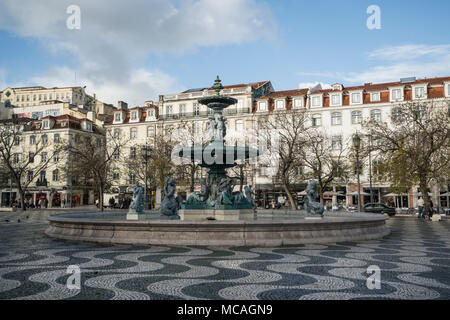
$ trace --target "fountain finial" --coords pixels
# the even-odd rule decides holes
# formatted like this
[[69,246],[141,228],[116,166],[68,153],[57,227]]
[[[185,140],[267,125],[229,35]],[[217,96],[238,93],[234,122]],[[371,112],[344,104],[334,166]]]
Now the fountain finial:
[[211,87],[216,90],[217,95],[220,95],[220,90],[223,89],[223,84],[222,86],[221,81],[219,77],[218,75],[215,81],[213,86]]

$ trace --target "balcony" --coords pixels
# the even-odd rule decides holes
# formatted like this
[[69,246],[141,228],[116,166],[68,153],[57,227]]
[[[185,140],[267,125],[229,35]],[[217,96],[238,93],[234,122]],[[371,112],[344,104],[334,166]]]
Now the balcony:
[[[199,112],[181,113],[167,114],[159,115],[159,120],[178,120],[196,118],[205,118],[213,114],[213,112],[211,111],[201,111]],[[237,109],[237,108],[230,107],[226,109],[225,109],[223,113],[225,115],[234,115],[247,114],[251,113],[251,109],[249,108],[241,108]]]
[[36,182],[36,186],[39,187],[47,187],[48,184],[47,179],[41,180],[42,179],[38,179]]

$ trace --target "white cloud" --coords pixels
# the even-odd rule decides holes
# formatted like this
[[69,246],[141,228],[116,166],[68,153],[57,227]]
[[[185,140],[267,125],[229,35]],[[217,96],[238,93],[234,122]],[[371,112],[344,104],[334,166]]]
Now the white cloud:
[[[139,68],[150,54],[180,54],[204,46],[218,46],[271,38],[276,31],[276,23],[267,5],[253,0],[180,0],[176,1],[158,0],[39,0],[2,0],[0,7],[0,28],[22,37],[28,37],[39,40],[42,46],[54,54],[69,53],[75,57],[77,64],[76,68],[84,82],[98,92],[103,88],[110,87],[106,92],[113,92],[121,86],[131,88],[137,76],[145,83],[152,83],[151,88],[165,87],[168,83],[175,83],[172,77],[156,70],[143,70]],[[67,6],[77,4],[81,10],[81,30],[69,30],[66,26],[66,21],[69,16],[66,12]],[[57,75],[48,75],[48,80],[58,80]],[[55,66],[55,69],[63,70],[64,66]],[[140,75],[135,75],[136,70],[142,70]],[[177,88],[168,88],[171,91]],[[109,97],[99,97],[105,99]]]
[[409,44],[411,45],[392,46],[379,49],[369,53],[367,58],[380,61],[378,65],[361,72],[356,71],[340,72],[300,72],[298,75],[324,78],[329,79],[335,79],[339,82],[343,82],[355,84],[362,84],[368,82],[384,82],[397,81],[401,78],[414,76],[418,78],[442,76],[448,76],[450,73],[450,45],[435,45]]
[[[77,83],[83,83],[86,87],[87,92],[91,94],[95,93],[98,98],[104,97],[102,101],[116,105],[119,100],[125,101],[132,106],[142,105],[144,101],[157,98],[159,94],[175,91],[180,91],[184,89],[175,79],[162,72],[158,71],[151,72],[143,68],[137,68],[130,71],[131,76],[123,79],[123,82],[112,81],[101,83],[97,83],[84,75],[77,74]],[[54,67],[45,75],[34,77],[31,81],[47,87],[62,86],[73,86],[75,82],[75,70],[65,67]]]
[[318,85],[319,84],[321,85],[322,89],[331,89],[332,87],[331,85],[326,83],[320,82],[301,82],[298,87],[301,89],[308,88],[312,88]]
[[371,58],[387,60],[412,60],[423,57],[440,57],[444,55],[448,55],[450,51],[450,45],[424,45],[411,44],[407,45],[404,45],[387,47],[379,49],[369,53],[369,57]]

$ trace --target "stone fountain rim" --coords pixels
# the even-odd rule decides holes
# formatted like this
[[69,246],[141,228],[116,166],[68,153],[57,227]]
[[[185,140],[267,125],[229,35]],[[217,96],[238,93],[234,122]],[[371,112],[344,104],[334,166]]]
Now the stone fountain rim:
[[[298,220],[289,219],[281,220],[267,220],[263,221],[257,220],[248,221],[248,220],[231,221],[209,220],[193,220],[189,221],[177,220],[156,220],[140,220],[136,221],[132,220],[104,220],[85,218],[77,218],[74,214],[66,213],[61,213],[48,216],[48,220],[51,222],[59,222],[102,225],[102,224],[113,225],[131,225],[135,224],[140,225],[149,225],[153,224],[158,225],[162,225],[166,224],[171,225],[208,225],[212,224],[219,225],[261,225],[259,226],[270,225],[311,224],[332,224],[349,222],[380,221],[384,221],[390,218],[386,216],[377,214],[361,213],[365,216],[357,216],[347,217],[328,215],[324,217],[333,217],[332,221],[328,219],[312,220],[302,219],[300,216]],[[89,212],[77,212],[76,215],[97,213],[101,213],[98,211],[93,211]],[[108,212],[115,212],[113,211],[105,211]]]
[[49,216],[50,225],[44,233],[50,237],[64,240],[116,244],[151,245],[167,245],[184,246],[188,245],[205,246],[275,246],[328,243],[374,240],[388,235],[390,231],[385,222],[389,218],[382,215],[373,215],[366,217],[339,218],[327,220],[312,220],[244,221],[213,221],[150,220],[134,221],[118,220],[110,221],[70,217],[68,213]]

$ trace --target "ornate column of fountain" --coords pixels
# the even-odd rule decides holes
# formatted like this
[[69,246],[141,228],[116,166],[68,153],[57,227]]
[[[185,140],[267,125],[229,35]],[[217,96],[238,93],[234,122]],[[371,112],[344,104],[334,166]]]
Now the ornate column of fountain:
[[210,144],[206,146],[192,146],[182,148],[176,152],[179,157],[198,162],[201,167],[208,168],[209,170],[207,179],[201,180],[201,191],[191,194],[179,212],[182,220],[212,219],[221,220],[236,220],[244,218],[252,218],[255,212],[254,207],[254,198],[246,199],[253,196],[253,192],[247,192],[247,197],[240,192],[232,192],[235,185],[234,180],[228,177],[226,173],[226,169],[236,166],[236,159],[244,160],[249,158],[253,158],[259,155],[258,150],[249,147],[235,146],[225,146],[226,126],[226,119],[223,115],[223,110],[229,106],[237,103],[236,99],[220,95],[220,92],[223,87],[218,76],[212,88],[216,90],[216,95],[208,97],[201,98],[197,101],[213,110],[208,122],[208,130],[210,137]]

